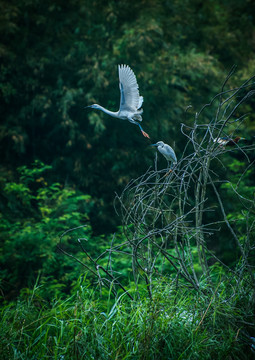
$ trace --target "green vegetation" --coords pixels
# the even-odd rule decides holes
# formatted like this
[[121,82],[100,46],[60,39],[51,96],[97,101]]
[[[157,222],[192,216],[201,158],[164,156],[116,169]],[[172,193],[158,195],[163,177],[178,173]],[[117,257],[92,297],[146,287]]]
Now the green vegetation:
[[208,295],[205,288],[200,292],[195,292],[183,289],[178,291],[169,284],[156,284],[154,290],[153,301],[149,301],[143,298],[138,302],[131,302],[123,295],[116,298],[115,303],[97,298],[86,281],[78,281],[72,290],[73,295],[64,301],[56,298],[51,304],[46,304],[41,295],[46,289],[42,286],[37,286],[29,292],[23,292],[17,304],[12,303],[2,308],[1,341],[1,359],[11,358],[24,359],[138,359],[223,359],[229,356],[233,359],[249,359],[245,351],[249,350],[242,341],[242,328],[252,315],[252,309],[248,308],[244,299],[248,296],[243,292],[246,287],[245,280],[237,286],[235,280],[223,281],[220,277],[215,279],[217,284],[215,293]]
[[[201,3],[195,0],[151,1],[91,1],[83,0],[57,1],[3,0],[0,5],[0,90],[1,102],[0,149],[1,153],[0,182],[0,360],[13,359],[120,359],[167,360],[186,359],[253,359],[255,348],[251,341],[255,336],[255,248],[254,117],[255,101],[254,6],[252,1],[215,0]],[[143,129],[150,134],[152,142],[162,140],[174,148],[178,161],[172,172],[167,172],[165,159],[149,147],[150,141],[142,137],[138,128],[99,112],[83,109],[87,104],[98,103],[113,111],[119,107],[117,64],[128,64],[136,74],[141,94],[144,98]],[[223,136],[246,137],[234,147],[223,147],[214,140]]]

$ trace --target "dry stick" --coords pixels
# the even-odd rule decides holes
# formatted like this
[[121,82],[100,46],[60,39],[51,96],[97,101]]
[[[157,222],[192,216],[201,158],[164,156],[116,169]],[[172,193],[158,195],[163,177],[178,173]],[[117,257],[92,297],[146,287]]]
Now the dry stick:
[[69,232],[71,232],[80,228],[86,227],[88,225],[81,225],[83,226],[74,227],[76,228],[69,229],[63,233],[62,233],[60,237],[60,241],[58,245],[57,246],[58,249],[64,254],[75,260],[79,263],[84,267],[95,275],[97,276],[97,274],[85,264],[78,259],[74,256],[70,254],[64,250],[63,250],[61,246],[61,242],[63,237],[64,236]]
[[[210,158],[208,154],[202,162],[201,158],[202,163],[200,169],[199,178],[197,183],[195,195],[196,207],[196,227],[201,230],[196,233],[197,243],[197,247],[200,264],[202,268],[203,272],[207,277],[210,280],[209,270],[203,245],[202,245],[204,237],[201,228],[202,223],[203,219],[203,213],[205,201],[207,182],[210,163]],[[197,157],[200,157],[199,153]]]
[[81,228],[87,227],[87,225],[82,225],[80,226],[66,230],[65,232],[61,234],[60,239],[59,245],[60,243],[61,245],[62,238],[69,232],[71,232]]
[[107,249],[100,254],[95,260],[96,262],[106,254],[110,252],[122,253],[128,255],[132,256],[130,255],[132,254],[124,251],[117,250],[130,242],[126,241],[125,242],[120,244],[113,247],[111,247],[111,250]]
[[[250,214],[249,212],[246,216],[246,249],[246,257],[247,259],[250,251],[251,251],[250,238],[250,233],[252,230],[254,223],[255,225],[255,220],[253,221],[251,226],[249,226],[249,218]],[[254,276],[252,276],[253,284],[253,304],[255,301],[255,280]],[[251,268],[247,261],[247,267],[248,265],[249,269]],[[253,275],[253,273],[251,270],[251,274]]]
[[236,69],[236,65],[233,65],[229,73],[224,81],[221,89],[221,93],[219,97],[219,104],[217,110],[215,119],[215,123],[217,122],[220,111],[223,104],[222,103],[222,99],[224,88],[228,81],[235,71]]
[[[199,223],[200,227],[202,226],[203,216],[204,205],[206,200],[205,196],[206,196],[207,183],[208,179],[209,170],[210,164],[210,159],[209,154],[206,160],[206,165],[207,166],[203,167],[203,182],[201,194],[201,199],[202,203],[200,207],[200,218]],[[209,269],[207,261],[204,247],[202,242],[202,252],[204,264],[205,267],[208,280],[211,281],[211,279],[209,273]],[[204,243],[204,235],[202,231],[202,240]]]
[[[237,277],[239,277],[239,274],[228,266],[222,261],[210,250],[206,247],[206,251],[217,261],[230,272]],[[248,284],[253,287],[253,289],[255,288],[253,283],[251,281],[244,278],[242,280]]]
[[209,106],[211,106],[215,99],[223,95],[234,91],[234,94],[233,94],[224,101],[223,104],[228,101],[238,93],[240,89],[242,89],[246,88],[255,84],[255,83],[248,84],[249,82],[255,78],[255,76],[252,76],[251,78],[246,81],[239,87],[232,89],[227,90],[219,93],[215,96],[214,97],[210,102],[210,103],[204,105],[199,112],[197,116],[199,116],[204,109]]
[[[189,235],[187,230],[183,225],[182,227],[182,231],[184,238],[184,240],[188,249],[188,254],[190,263],[188,265],[190,266],[193,276],[194,280],[197,285],[197,287],[199,287],[199,283],[195,270],[193,262],[192,253],[191,247],[190,246]],[[184,263],[185,272],[189,274],[189,273]],[[183,245],[181,243],[182,250],[184,254],[185,251]],[[183,258],[182,261],[183,263]]]
[[[249,169],[253,164],[254,166],[255,160],[255,158],[246,168],[240,177],[236,185],[236,189],[235,187],[236,190],[239,185],[242,179],[245,174]],[[253,204],[253,201],[252,202]]]
[[[224,92],[224,88],[228,81],[235,71],[236,67],[236,65],[233,65],[229,73],[224,81],[222,86],[222,90],[219,97],[219,103],[216,114],[213,129],[211,130],[214,130],[217,123],[219,114],[223,105],[227,102],[233,97],[237,94],[240,89],[240,88],[235,89],[238,90],[224,101],[222,103],[222,100],[223,94],[227,92]],[[222,118],[222,119],[224,118],[227,111],[231,104],[231,101],[226,107],[223,113]],[[217,141],[226,124],[226,121],[224,125],[218,133],[217,135],[216,142],[217,144]],[[248,83],[250,80],[249,78]],[[245,87],[244,84],[243,87]]]
[[[184,225],[184,218],[195,212],[193,210],[185,214],[185,209],[189,206],[188,201],[189,196],[188,194],[189,188],[192,182],[197,184],[198,198],[195,210],[197,218],[196,224],[198,230],[197,234],[203,235],[206,227],[202,226],[203,214],[205,210],[206,192],[207,185],[209,184],[210,160],[217,156],[221,152],[217,151],[218,145],[212,142],[214,129],[219,128],[218,137],[238,107],[247,99],[253,95],[254,91],[250,91],[231,109],[230,107],[232,99],[243,89],[254,84],[247,84],[255,77],[253,77],[237,88],[225,91],[223,91],[228,80],[233,73],[233,68],[223,84],[221,93],[216,95],[212,101],[220,96],[219,103],[214,121],[209,124],[198,125],[197,120],[204,108],[196,115],[196,122],[189,135],[184,133],[184,123],[181,127],[181,131],[188,139],[185,149],[186,152],[189,145],[193,145],[195,152],[185,158],[183,153],[182,159],[178,162],[177,174],[172,174],[163,181],[160,177],[161,171],[152,172],[148,170],[145,174],[129,184],[119,198],[121,205],[125,227],[131,221],[136,227],[132,237],[129,238],[129,243],[133,250],[133,258],[136,258],[138,265],[143,269],[138,260],[138,252],[141,245],[141,253],[149,256],[146,262],[154,266],[155,262],[153,262],[149,254],[150,246],[154,242],[146,237],[150,235],[152,239],[159,235],[166,234],[166,236],[175,229],[176,234],[187,235],[194,230]],[[178,217],[175,223],[169,223],[169,219],[171,215],[171,208],[178,197],[182,199],[179,208],[179,212],[185,216]],[[201,263],[208,275],[209,273],[205,252],[205,244],[202,238],[198,238],[201,246]],[[146,221],[152,213],[152,226],[154,231],[150,231]],[[167,211],[166,208],[170,200],[168,190],[169,185],[174,195]],[[124,207],[125,197],[128,194],[128,200],[132,199],[132,206]],[[200,130],[204,131],[201,142],[197,140],[197,135]],[[228,102],[230,103],[223,110],[223,114],[221,120],[219,118],[222,108]],[[161,223],[161,229],[155,229],[155,225],[160,219]],[[226,100],[222,101],[223,94],[232,93]],[[203,147],[208,137],[212,145]],[[183,193],[180,192],[174,193],[174,187],[179,189],[183,189]],[[143,243],[146,238],[148,242],[147,248]],[[157,171],[157,160],[154,167]],[[186,272],[186,263],[183,271]],[[140,238],[140,233],[145,235]],[[155,241],[154,245],[160,246]],[[179,245],[176,241],[177,250]],[[156,175],[156,181],[153,180]],[[182,161],[182,166],[179,165]],[[222,119],[226,117],[224,121]]]
[[148,278],[146,272],[144,275],[145,277],[146,285],[148,292],[150,300],[152,300],[151,284],[151,283]]
[[[251,91],[247,94],[246,94],[230,112],[222,125],[220,130],[218,133],[217,137],[218,139],[220,135],[227,123],[230,118],[234,113],[237,108],[248,98],[253,95],[254,91]],[[240,89],[244,87],[247,82],[244,84],[235,91],[227,100],[222,103],[221,100],[223,92],[220,95],[220,103],[217,109],[216,118],[215,117],[215,122],[217,122],[220,111],[223,104],[227,101],[228,101],[236,95],[240,90]],[[206,184],[208,175],[209,165],[210,158],[208,156],[206,160],[206,166],[202,169],[204,169],[203,174],[204,172],[204,185]],[[232,70],[224,83],[222,89],[222,91],[227,81],[232,74]],[[209,154],[211,153],[209,146],[207,149],[209,150]],[[203,189],[201,190],[205,192],[205,185]],[[202,193],[202,200],[204,196]],[[208,265],[207,267],[207,273],[208,271]],[[227,110],[225,110],[224,115],[226,111]],[[201,212],[200,215],[201,217]],[[200,225],[200,220],[199,223]]]
[[[166,231],[167,228],[166,227],[158,231],[159,235],[161,231]],[[145,240],[144,236],[141,240],[140,238],[140,242],[143,242]],[[136,256],[137,254],[137,250],[139,246],[139,242],[137,247],[136,245]],[[154,218],[157,218],[157,214],[156,214]],[[158,232],[154,232],[154,236],[156,233]],[[187,273],[188,275],[188,271],[184,271]],[[170,185],[166,184],[167,187]],[[140,265],[141,269],[142,268],[140,264],[137,265]],[[140,185],[139,183],[138,187]],[[164,192],[166,191],[164,190],[163,190]],[[158,210],[161,211],[161,209]],[[194,209],[190,210],[193,211],[193,210]],[[179,221],[181,219],[180,217]],[[162,201],[161,202],[162,204]],[[134,244],[134,241],[133,242]]]
[[162,254],[169,262],[180,275],[186,280],[197,290],[199,289],[199,287],[189,276],[181,272],[171,259],[170,257],[175,258],[173,259],[181,260],[177,258],[172,256],[172,255],[167,253],[162,247],[161,249],[157,243],[154,244],[159,248]]
[[213,187],[215,193],[219,203],[224,220],[229,229],[233,236],[235,240],[237,245],[239,248],[241,252],[244,263],[246,266],[251,278],[251,279],[254,284],[255,278],[254,280],[254,276],[250,268],[247,257],[243,248],[240,242],[239,241],[237,236],[229,222],[227,218],[223,204],[220,196],[216,188],[216,187],[211,178],[210,177],[212,187]]
[[[200,198],[199,197],[199,196],[201,185],[202,172],[200,171],[199,177],[197,185],[195,194],[196,208],[196,227],[199,228],[199,210],[198,203]],[[201,253],[201,248],[200,233],[198,232],[196,232],[197,248],[198,256],[200,265],[201,265],[203,271],[204,273],[203,263]]]
[[64,254],[68,256],[73,259],[79,263],[94,275],[97,277],[98,277],[97,273],[95,272],[91,269],[85,264],[79,260],[79,259],[74,256],[70,254],[64,250],[58,245],[57,244],[57,248]]
[[183,260],[183,256],[181,256],[177,240],[177,229],[176,227],[176,231],[174,235],[175,249],[180,259],[179,260],[179,264],[181,271],[183,272],[179,271],[180,274],[185,273],[186,277],[190,279],[192,281],[192,285],[194,283],[196,283],[197,288],[199,288],[198,282],[196,280],[196,276],[195,278],[195,282],[194,282],[189,273],[184,261]]
[[111,256],[113,247],[113,243],[115,238],[115,233],[112,238],[111,244],[109,252],[107,267],[107,269],[111,268],[110,269],[112,273],[112,258]]
[[[82,245],[81,243],[81,239],[78,239],[78,243],[89,259],[89,260],[93,262],[98,272],[99,268],[101,268],[118,286],[132,299],[130,300],[134,300],[133,298],[120,282],[115,278],[106,270],[101,266],[96,263]],[[96,276],[96,277],[100,279],[102,283],[108,287],[110,289],[111,289],[110,285],[106,282],[106,280],[101,278],[100,274],[95,272],[77,258],[64,250],[62,248],[59,244],[58,249],[63,253],[71,258],[75,260]],[[67,233],[76,229],[84,227],[85,226],[81,226],[71,229],[68,230],[63,233],[60,238],[60,245],[61,243],[62,237]],[[117,294],[113,288],[114,295],[116,295]]]
[[[155,214],[150,227],[155,228],[156,223],[159,218],[160,216],[161,218],[162,223],[163,221],[163,216],[165,219],[166,215],[162,207],[164,203],[164,196],[166,193],[168,186],[169,186],[167,181],[165,182],[164,183],[163,188],[161,194],[159,193],[158,182],[160,179],[158,173],[154,174],[157,178],[157,180],[154,187],[152,192],[152,196],[151,205],[154,203],[157,204],[157,209],[155,206],[154,210],[154,214]],[[152,271],[155,265],[155,263],[159,254],[160,254],[160,249],[157,254],[158,255],[154,255],[154,260],[152,259],[148,265],[148,266],[150,270],[150,284],[151,282]],[[152,242],[149,237],[148,240],[148,255],[149,257],[150,247],[151,249],[150,240],[153,244],[153,240]],[[152,297],[151,294],[151,288],[148,296]],[[171,208],[165,211],[171,212]],[[163,214],[162,218],[160,214]],[[163,243],[161,246],[165,245]],[[156,242],[155,240],[154,243]]]
[[220,282],[219,282],[215,290],[213,295],[207,308],[202,317],[202,318],[199,323],[197,327],[194,332],[196,332],[203,322],[204,319],[211,305],[213,300],[214,300],[216,293],[220,284]]
[[[227,123],[230,119],[239,106],[247,99],[255,94],[255,90],[252,90],[241,99],[234,107],[230,112],[227,117],[226,120],[224,120],[223,124],[222,124],[217,136],[217,140],[219,138],[221,134]],[[243,86],[241,86],[238,91],[234,92],[236,93],[232,95],[231,98],[237,94],[240,89],[241,91],[242,87]],[[229,100],[228,98],[224,103]]]
[[[80,239],[78,239],[78,241],[82,249],[89,259],[89,260],[93,262],[94,265],[97,270],[101,269],[102,270],[110,277],[113,282],[114,283],[115,283],[129,296],[131,300],[135,300],[134,299],[120,282],[107,271],[104,267],[100,265],[94,260],[93,259],[82,245]],[[100,277],[99,274],[96,276]]]

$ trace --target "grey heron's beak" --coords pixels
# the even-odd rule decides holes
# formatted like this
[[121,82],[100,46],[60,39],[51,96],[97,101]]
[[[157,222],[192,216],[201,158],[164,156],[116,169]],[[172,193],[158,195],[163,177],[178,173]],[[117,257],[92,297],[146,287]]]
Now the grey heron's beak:
[[152,144],[149,146],[153,147],[157,147],[159,145],[155,144]]
[[91,108],[91,104],[90,106],[83,107],[84,109],[89,108]]

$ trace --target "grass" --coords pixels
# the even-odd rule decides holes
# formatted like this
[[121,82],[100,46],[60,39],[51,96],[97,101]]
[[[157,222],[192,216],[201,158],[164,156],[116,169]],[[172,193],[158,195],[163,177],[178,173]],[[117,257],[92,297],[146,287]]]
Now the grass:
[[161,283],[155,284],[153,288],[153,300],[143,299],[132,301],[124,294],[114,299],[108,293],[103,293],[101,298],[96,296],[97,293],[90,288],[85,281],[80,280],[73,289],[71,296],[64,299],[60,298],[49,304],[43,297],[46,287],[37,286],[31,291],[23,292],[17,301],[1,307],[0,354],[0,359],[57,359],[61,360],[74,359],[120,359],[145,359],[191,360],[200,359],[252,359],[252,353],[248,345],[241,340],[248,334],[248,324],[252,322],[252,308],[249,304],[249,294],[242,289],[248,285],[244,282],[235,287],[229,280],[220,280],[216,285],[213,293],[209,288],[199,292],[182,287],[177,289],[172,286]]

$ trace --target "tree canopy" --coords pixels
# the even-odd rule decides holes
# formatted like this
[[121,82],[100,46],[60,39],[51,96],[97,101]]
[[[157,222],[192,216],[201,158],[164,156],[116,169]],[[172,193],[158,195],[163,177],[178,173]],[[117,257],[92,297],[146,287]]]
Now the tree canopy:
[[[138,1],[134,3],[123,1],[30,1],[1,1],[1,76],[0,80],[2,125],[0,134],[3,171],[7,177],[14,175],[16,166],[29,165],[36,159],[53,166],[52,178],[59,182],[73,184],[96,199],[96,206],[92,217],[95,231],[108,231],[118,224],[118,220],[114,215],[112,201],[115,191],[119,190],[131,179],[147,169],[153,161],[153,153],[135,127],[94,111],[87,111],[81,108],[95,102],[113,110],[118,110],[119,98],[117,64],[128,64],[135,72],[144,102],[143,128],[151,135],[153,141],[163,140],[174,146],[177,156],[182,153],[182,138],[180,134],[180,125],[184,120],[189,123],[191,116],[185,116],[185,108],[191,104],[193,114],[218,91],[225,76],[233,64],[238,64],[236,80],[254,71],[254,19],[252,12],[254,5],[252,1],[215,1],[201,3],[195,0],[181,1]],[[249,126],[242,130],[246,136],[252,126],[253,115],[251,113]]]

